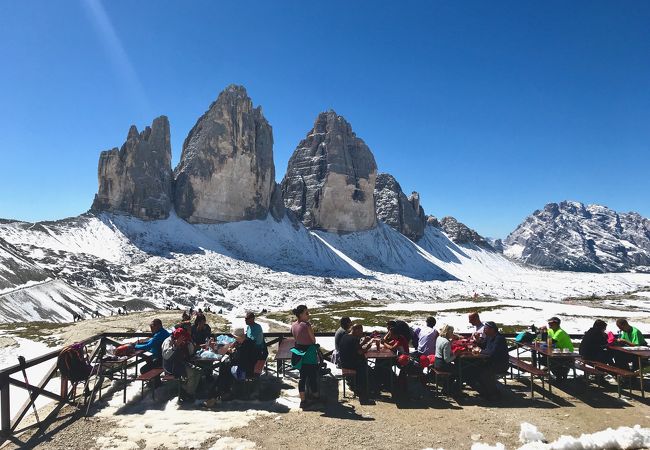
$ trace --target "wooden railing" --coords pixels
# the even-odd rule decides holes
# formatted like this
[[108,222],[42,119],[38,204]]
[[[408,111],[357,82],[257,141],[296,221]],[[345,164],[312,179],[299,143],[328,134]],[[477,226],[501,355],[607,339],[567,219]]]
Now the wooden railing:
[[[55,418],[58,411],[57,407],[39,424],[30,425],[18,430],[19,425],[38,397],[42,396],[57,401],[60,405],[73,403],[68,393],[69,382],[62,378],[60,392],[53,392],[46,389],[47,385],[57,373],[56,361],[62,348],[58,348],[38,357],[26,361],[24,366],[17,364],[0,370],[0,421],[1,443],[11,436],[37,426],[45,426]],[[119,344],[118,338],[145,338],[150,337],[152,333],[107,332],[88,338],[80,342],[91,348],[89,358],[91,363],[96,361],[97,356],[105,354],[106,344]],[[27,385],[22,379],[15,378],[18,374],[21,378],[23,368],[27,369],[49,361],[53,363],[52,367],[48,369],[43,378],[36,384]],[[28,391],[28,399],[13,417],[11,417],[11,403],[10,386]],[[264,334],[268,346],[275,345],[292,334],[285,332],[270,332]],[[316,337],[333,337],[334,333],[328,332],[326,333],[316,333]],[[570,334],[571,339],[582,339],[582,334]],[[515,338],[515,333],[504,334],[506,338]],[[650,339],[650,335],[643,336]]]

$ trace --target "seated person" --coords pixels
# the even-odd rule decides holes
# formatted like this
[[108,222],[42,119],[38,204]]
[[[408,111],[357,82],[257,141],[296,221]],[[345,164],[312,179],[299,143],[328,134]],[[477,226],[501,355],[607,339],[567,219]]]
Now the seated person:
[[[388,328],[395,328],[396,332],[405,338],[409,343],[413,340],[415,335],[414,331],[405,321],[397,319],[388,321]],[[414,341],[414,347],[417,343],[417,341]]]
[[474,341],[479,344],[484,341],[485,337],[484,325],[481,321],[478,312],[473,312],[469,314],[468,319],[469,323],[474,327],[470,340]]
[[456,356],[451,349],[451,342],[454,338],[454,328],[449,325],[444,325],[440,328],[440,332],[435,345],[435,355],[434,368],[437,370],[450,373],[449,383],[452,390],[458,390],[458,371],[456,366],[454,363]]
[[436,351],[436,342],[439,335],[438,331],[434,328],[436,324],[436,320],[433,316],[426,319],[426,326],[420,329],[418,335],[417,349],[414,353],[414,356],[418,357],[422,355],[428,356],[431,355],[435,355]]
[[647,344],[645,339],[642,333],[637,328],[630,325],[626,319],[619,319],[615,322],[620,331],[618,338],[616,342],[622,345],[629,346],[646,346]]
[[395,321],[389,321],[387,324],[388,333],[383,337],[381,341],[384,347],[396,353],[408,353],[409,349],[408,340],[409,340],[408,336],[404,335],[402,329],[398,329],[395,324]]
[[342,317],[340,320],[340,326],[335,333],[334,341],[335,349],[338,353],[339,349],[339,344],[341,339],[343,335],[349,334],[352,324],[352,320],[348,317]]
[[500,333],[496,324],[492,321],[487,321],[484,325],[485,339],[480,353],[488,357],[483,364],[479,366],[476,376],[479,385],[478,392],[489,400],[495,399],[498,395],[496,378],[496,374],[504,373],[508,371],[509,363],[509,353],[507,343],[504,336]]
[[362,338],[363,334],[363,328],[361,324],[355,324],[351,326],[351,330],[349,334],[344,334],[339,343],[339,352],[341,368],[355,370],[356,374],[353,390],[358,394],[360,401],[366,401],[368,397],[367,378],[367,362],[364,355],[369,349],[372,344],[369,337]]
[[265,361],[268,356],[268,351],[263,332],[261,325],[255,322],[255,314],[252,312],[248,312],[245,317],[245,322],[247,326],[246,331],[246,336],[254,342],[260,352],[259,359]]
[[[243,328],[237,328],[233,332],[236,341],[229,351],[230,355],[229,361],[222,364],[219,369],[219,374],[217,380],[216,393],[215,397],[219,397],[223,400],[228,400],[232,398],[231,390],[233,382],[237,379],[243,380],[254,375],[254,367],[259,358],[259,352],[258,348],[253,341],[246,336]],[[216,403],[216,398],[213,398],[205,402],[204,406],[211,407]]]
[[153,334],[151,338],[143,342],[136,343],[134,346],[135,350],[142,350],[150,352],[151,356],[145,364],[144,363],[139,372],[144,373],[154,368],[162,368],[162,343],[169,337],[170,333],[163,328],[161,320],[156,318],[150,324],[151,333]]
[[[570,352],[574,352],[574,347],[570,337],[560,326],[561,320],[555,316],[548,319],[548,327],[547,331],[548,335],[552,340],[554,348],[562,350],[562,349],[566,349]],[[554,364],[551,371],[555,376],[558,381],[562,381],[566,380],[569,370],[569,366],[564,364]]]
[[204,314],[197,314],[194,323],[191,327],[191,338],[193,343],[198,347],[207,343],[212,336],[211,328],[207,324],[207,320]]
[[579,346],[579,353],[585,360],[598,361],[607,364],[612,364],[612,354],[607,348],[607,335],[605,331],[608,325],[603,320],[597,319],[589,330],[585,334]]
[[163,369],[169,374],[180,380],[179,400],[181,401],[193,399],[197,388],[201,378],[201,373],[200,369],[190,366],[189,361],[194,352],[194,346],[189,332],[184,327],[178,327],[172,333],[162,344]]
[[[621,318],[616,321],[616,324],[620,331],[619,335],[615,342],[619,345],[624,346],[646,346],[647,344],[643,334],[637,328],[630,325],[627,320]],[[629,370],[629,364],[632,363],[632,371],[635,371],[639,369],[639,364],[638,357],[618,351],[614,353],[615,363],[617,367]]]

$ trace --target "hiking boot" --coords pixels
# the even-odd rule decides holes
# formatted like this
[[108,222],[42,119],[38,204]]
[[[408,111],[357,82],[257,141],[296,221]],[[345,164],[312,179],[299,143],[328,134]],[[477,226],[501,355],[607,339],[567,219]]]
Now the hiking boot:
[[202,406],[206,408],[211,408],[215,406],[218,402],[218,399],[214,398],[212,398],[207,400],[202,403]]

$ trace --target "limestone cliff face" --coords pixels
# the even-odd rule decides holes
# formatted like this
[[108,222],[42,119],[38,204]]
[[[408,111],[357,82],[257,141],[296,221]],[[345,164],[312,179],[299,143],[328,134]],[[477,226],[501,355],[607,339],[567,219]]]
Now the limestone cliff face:
[[427,218],[419,202],[419,194],[415,192],[407,198],[399,184],[393,176],[385,173],[377,175],[375,191],[375,202],[377,218],[415,242],[423,236]]
[[289,161],[286,175],[281,183],[282,195],[286,208],[291,211],[309,228],[338,232],[352,232],[370,229],[376,227],[376,218],[374,204],[374,191],[377,172],[376,162],[370,150],[363,140],[356,136],[348,122],[332,110],[318,115],[313,128],[299,144]]
[[117,212],[129,214],[144,220],[164,219],[168,217],[172,206],[172,183],[170,129],[167,117],[161,116],[153,121],[152,125],[140,133],[135,126],[131,126],[126,141],[119,150],[115,148],[101,153],[98,166],[98,189],[91,210]]
[[180,162],[175,171],[174,204],[178,215],[192,223],[214,223],[246,220],[265,219],[269,211],[273,192],[275,188],[275,173],[273,159],[273,145],[272,128],[264,117],[260,107],[255,108],[244,87],[232,85],[224,90],[191,130],[184,143]]

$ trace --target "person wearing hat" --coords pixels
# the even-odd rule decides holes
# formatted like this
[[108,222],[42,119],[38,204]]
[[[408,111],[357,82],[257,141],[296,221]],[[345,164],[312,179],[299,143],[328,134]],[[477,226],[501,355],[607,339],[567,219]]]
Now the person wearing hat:
[[560,349],[567,349],[571,352],[574,352],[574,347],[571,341],[570,337],[564,330],[560,328],[561,320],[555,316],[548,319],[548,329],[547,331],[548,335],[553,341],[555,348]]
[[507,343],[504,336],[499,332],[498,327],[494,321],[487,321],[484,324],[485,342],[481,344],[482,349],[480,353],[487,357],[484,363],[479,367],[476,377],[479,385],[477,389],[481,395],[490,400],[495,400],[498,396],[496,374],[507,372],[509,365],[509,356]]
[[[574,352],[574,347],[568,334],[560,327],[561,321],[558,317],[554,316],[548,319],[548,328],[547,330],[548,336],[552,339],[554,347],[561,350],[566,349],[570,352]],[[550,369],[558,381],[562,381],[566,380],[570,368],[564,364],[556,364]]]
[[247,337],[243,328],[235,328],[232,333],[235,342],[229,351],[230,359],[220,365],[215,396],[204,403],[204,406],[209,407],[213,406],[216,402],[216,397],[220,397],[223,401],[232,399],[231,389],[232,385],[235,380],[244,380],[254,374],[254,368],[259,356],[259,350],[255,343]]

